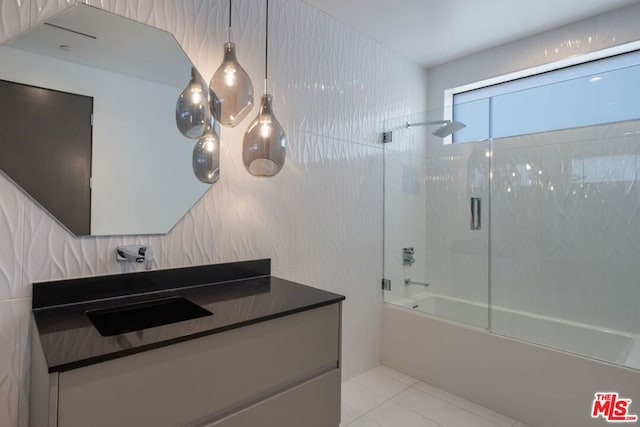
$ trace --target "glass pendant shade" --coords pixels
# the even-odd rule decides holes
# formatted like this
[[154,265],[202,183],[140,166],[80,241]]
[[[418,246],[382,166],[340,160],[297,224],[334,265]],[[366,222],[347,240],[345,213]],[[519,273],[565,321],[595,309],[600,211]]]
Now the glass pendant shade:
[[210,82],[210,86],[221,101],[221,113],[218,119],[222,125],[230,127],[235,127],[248,115],[253,106],[254,100],[253,87],[249,76],[236,59],[235,44],[231,42],[224,43],[225,52],[223,62],[214,74]]
[[282,168],[285,162],[286,156],[286,138],[284,130],[273,114],[271,106],[272,96],[265,93],[262,97],[260,108],[258,115],[249,126],[245,134],[243,142],[243,160],[245,167],[250,174],[255,176],[268,177],[275,176]]
[[207,122],[210,114],[209,105],[210,100],[209,93],[209,89],[205,82],[196,69],[192,67],[191,74],[191,78],[187,86],[179,97],[176,106],[176,124],[181,133],[188,138],[197,139],[203,136],[207,129]]
[[195,175],[199,181],[208,184],[214,184],[219,178],[220,144],[220,140],[213,126],[210,126],[205,133],[197,142],[194,148],[192,160],[193,170]]

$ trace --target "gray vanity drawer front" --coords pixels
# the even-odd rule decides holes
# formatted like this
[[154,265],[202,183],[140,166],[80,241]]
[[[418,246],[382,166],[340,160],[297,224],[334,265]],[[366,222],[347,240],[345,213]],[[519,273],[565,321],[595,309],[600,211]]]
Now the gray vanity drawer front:
[[340,304],[327,306],[173,345],[61,373],[59,379],[58,425],[62,427],[71,426],[93,427],[110,426],[181,426],[233,406],[242,406],[243,402],[255,401],[256,396],[267,395],[272,390],[282,389],[283,385],[292,384],[332,365],[337,366],[339,359]]
[[316,427],[337,427],[340,422],[340,386],[341,376],[339,370],[335,370],[316,379],[276,396],[257,405],[208,427]]

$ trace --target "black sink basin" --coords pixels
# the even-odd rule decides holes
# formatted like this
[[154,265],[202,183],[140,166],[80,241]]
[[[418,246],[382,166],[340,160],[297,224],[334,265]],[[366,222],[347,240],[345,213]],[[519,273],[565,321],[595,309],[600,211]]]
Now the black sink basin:
[[86,311],[87,315],[102,336],[111,336],[144,329],[212,315],[213,313],[201,307],[182,297],[176,297],[133,304],[128,304],[110,308]]

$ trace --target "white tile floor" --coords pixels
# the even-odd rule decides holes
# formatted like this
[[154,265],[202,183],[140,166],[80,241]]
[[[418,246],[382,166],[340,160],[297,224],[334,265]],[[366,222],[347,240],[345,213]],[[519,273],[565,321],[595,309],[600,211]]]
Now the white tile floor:
[[528,427],[505,416],[424,383],[384,366],[378,367],[342,383],[342,420],[340,427],[502,427]]

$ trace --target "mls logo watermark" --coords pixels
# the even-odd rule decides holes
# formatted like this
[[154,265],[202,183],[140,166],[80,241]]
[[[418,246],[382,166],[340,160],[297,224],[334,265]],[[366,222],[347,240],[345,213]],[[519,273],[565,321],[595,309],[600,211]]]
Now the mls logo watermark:
[[595,393],[592,409],[591,416],[593,418],[603,417],[607,422],[618,423],[625,423],[636,422],[639,416],[629,413],[629,408],[632,402],[631,399],[620,398],[617,392]]

